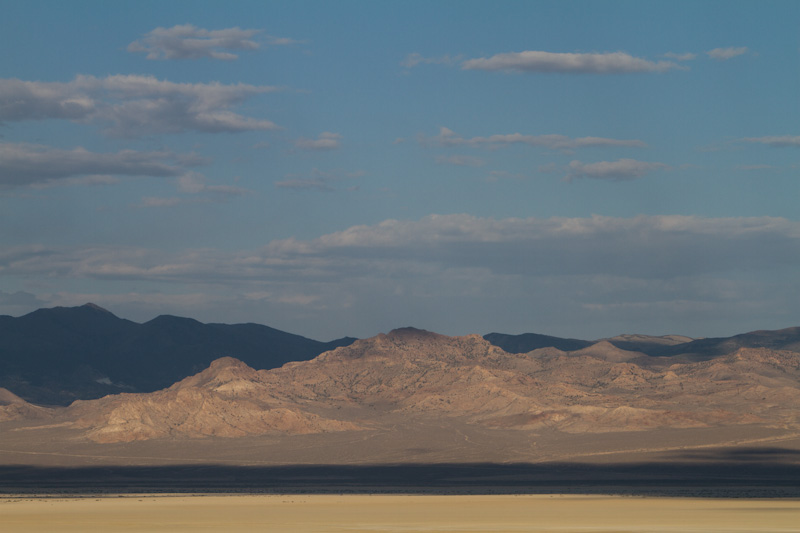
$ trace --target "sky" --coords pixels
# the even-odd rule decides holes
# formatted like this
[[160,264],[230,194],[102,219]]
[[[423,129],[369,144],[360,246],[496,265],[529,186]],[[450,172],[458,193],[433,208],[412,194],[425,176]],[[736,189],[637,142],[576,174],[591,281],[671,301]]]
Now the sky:
[[412,325],[448,335],[532,332],[592,340],[624,333],[717,336],[800,325],[800,1],[577,1],[537,2],[417,1],[355,2],[0,0],[0,298],[0,314],[19,316],[39,308],[94,303],[138,323],[165,313],[222,323],[255,322],[320,340],[349,336],[366,337]]

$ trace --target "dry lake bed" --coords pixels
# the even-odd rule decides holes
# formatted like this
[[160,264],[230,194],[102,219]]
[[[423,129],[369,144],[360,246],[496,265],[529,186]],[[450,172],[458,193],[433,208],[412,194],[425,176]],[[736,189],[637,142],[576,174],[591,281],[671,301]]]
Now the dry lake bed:
[[483,496],[421,495],[174,495],[126,495],[78,498],[6,496],[0,501],[0,524],[4,533],[31,532],[166,532],[195,531],[316,533],[321,532],[576,532],[610,533],[623,532],[691,533],[696,532],[800,532],[800,499],[714,499],[555,495],[489,495]]

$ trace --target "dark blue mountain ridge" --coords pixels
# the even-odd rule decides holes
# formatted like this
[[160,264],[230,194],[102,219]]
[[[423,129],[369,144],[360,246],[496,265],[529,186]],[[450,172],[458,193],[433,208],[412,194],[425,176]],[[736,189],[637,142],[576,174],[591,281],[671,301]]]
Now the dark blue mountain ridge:
[[351,344],[356,339],[348,337],[328,342],[321,342],[259,324],[205,324],[189,318],[163,315],[142,324],[121,318],[98,306],[90,303],[77,307],[60,307],[41,309],[20,317],[0,316],[0,386],[13,391],[25,400],[40,404],[66,405],[77,399],[90,399],[121,392],[151,392],[168,386],[205,368],[214,360],[224,356],[234,356],[255,369],[267,369],[281,366],[287,362],[309,360],[326,351]]
[[695,360],[709,359],[730,353],[742,348],[762,348],[800,352],[800,326],[776,330],[760,330],[727,337],[694,339],[672,335],[660,337],[641,335],[625,335],[592,341],[576,339],[567,339],[531,333],[525,333],[517,335],[494,333],[483,335],[486,340],[510,353],[526,353],[540,348],[553,347],[563,351],[577,351],[603,340],[623,350],[640,352],[649,356],[662,357],[683,356]]

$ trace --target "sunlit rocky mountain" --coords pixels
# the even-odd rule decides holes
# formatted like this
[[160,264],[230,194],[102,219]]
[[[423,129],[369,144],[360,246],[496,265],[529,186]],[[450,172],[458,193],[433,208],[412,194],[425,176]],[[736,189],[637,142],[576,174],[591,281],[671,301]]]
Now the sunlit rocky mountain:
[[[663,357],[620,348],[614,340],[642,347],[694,345],[695,340],[629,337],[604,340],[570,351],[547,346],[524,353],[509,353],[478,335],[451,337],[412,328],[404,328],[327,351],[310,360],[290,362],[278,368],[256,370],[235,357],[218,358],[205,369],[157,392],[116,394],[93,400],[76,401],[69,407],[47,409],[30,404],[8,391],[0,399],[0,417],[20,435],[36,436],[37,431],[88,443],[183,442],[232,442],[242,438],[262,438],[279,453],[299,453],[291,448],[300,436],[324,438],[313,445],[316,460],[338,461],[357,445],[365,447],[361,459],[400,460],[421,454],[431,458],[476,459],[485,453],[493,459],[531,460],[541,453],[536,443],[583,439],[582,453],[592,453],[588,435],[604,436],[606,454],[621,450],[637,440],[657,449],[668,433],[678,447],[719,440],[728,443],[796,437],[800,428],[800,353],[794,350],[742,346],[747,339],[771,337],[766,331],[737,337],[738,341],[714,341],[713,347],[731,346],[731,351],[712,357],[694,352]],[[773,344],[792,347],[791,331],[772,332]]]

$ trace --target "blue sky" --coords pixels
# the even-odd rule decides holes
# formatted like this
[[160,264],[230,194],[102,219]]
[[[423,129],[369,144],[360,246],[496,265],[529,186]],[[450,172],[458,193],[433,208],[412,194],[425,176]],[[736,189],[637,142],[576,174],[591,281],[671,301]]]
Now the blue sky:
[[319,339],[351,335],[364,337],[408,324],[448,334],[528,331],[594,339],[626,332],[711,336],[800,325],[800,31],[800,2],[44,2],[0,1],[0,211],[0,314],[20,315],[41,307],[95,302],[126,318],[143,322],[165,312],[215,322],[257,322]]

